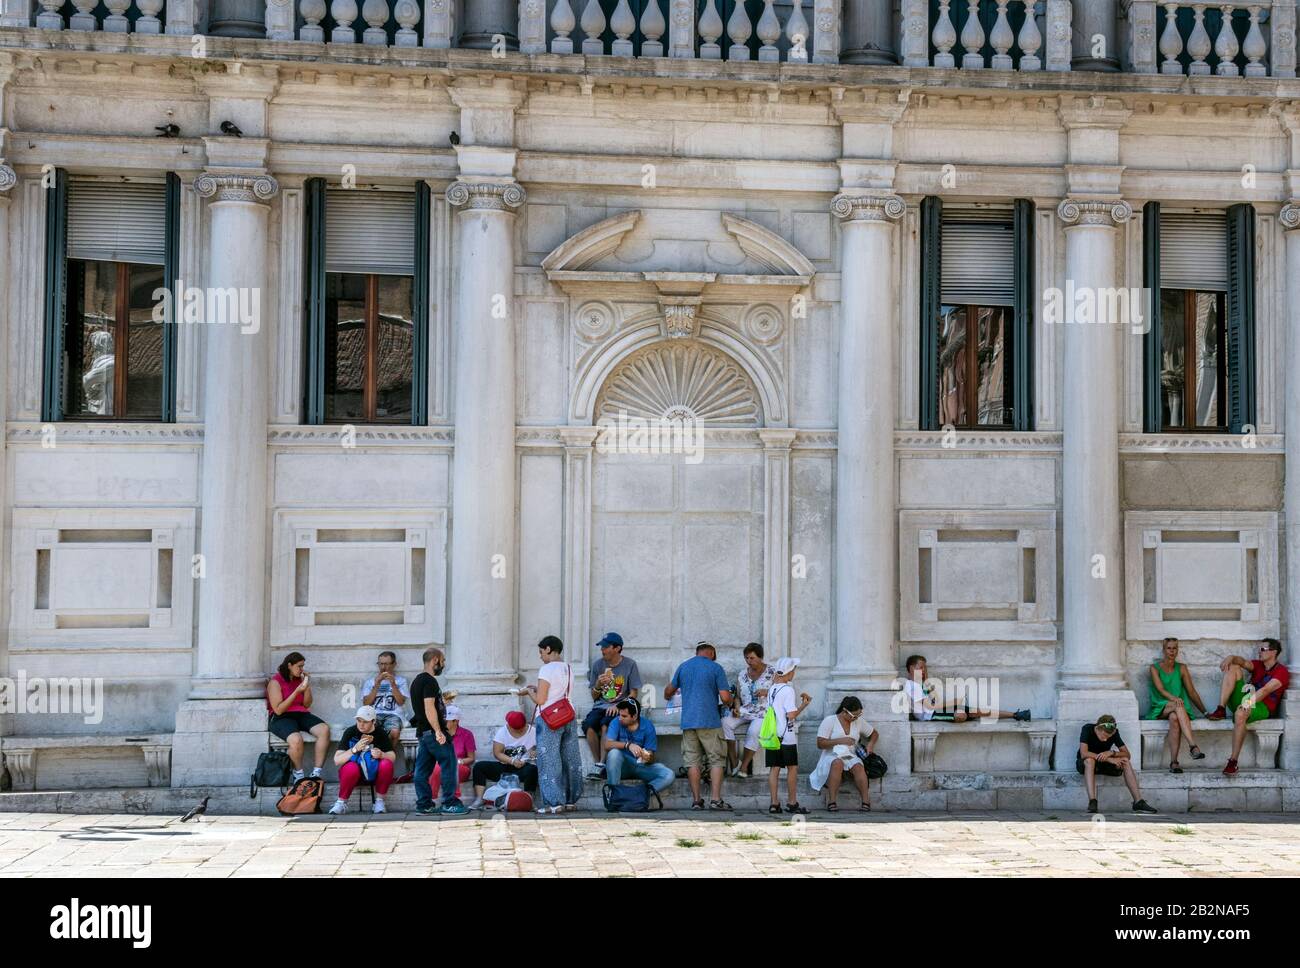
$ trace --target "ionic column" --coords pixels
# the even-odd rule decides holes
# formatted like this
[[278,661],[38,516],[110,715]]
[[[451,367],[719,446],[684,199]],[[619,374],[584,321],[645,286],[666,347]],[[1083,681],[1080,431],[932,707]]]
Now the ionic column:
[[[1115,321],[1064,324],[1063,409],[1063,454],[1061,513],[1063,589],[1062,666],[1058,675],[1056,772],[1074,772],[1074,750],[1080,725],[1104,713],[1115,715],[1122,731],[1136,735],[1138,724],[1137,700],[1124,675],[1122,608],[1124,573],[1121,536],[1122,518],[1119,490],[1120,325]],[[1131,207],[1121,200],[1069,199],[1061,203],[1057,213],[1066,227],[1066,277],[1075,292],[1112,290],[1120,285],[1116,256],[1118,228],[1133,215]],[[1129,739],[1136,763],[1140,766],[1140,743]]]
[[236,301],[222,300],[222,304],[252,306],[253,320],[204,319],[204,437],[198,575],[198,619],[193,678],[189,698],[178,711],[173,746],[172,785],[246,783],[250,763],[267,748],[265,690],[267,660],[265,627],[267,494],[267,441],[270,327],[264,324],[269,202],[278,192],[278,183],[266,173],[222,170],[203,173],[194,181],[195,194],[210,201],[208,259],[205,282],[210,292],[236,292]]
[[[1061,687],[1070,689],[1123,687],[1121,608],[1122,595],[1121,518],[1119,495],[1119,325],[1109,323],[1067,325],[1064,334],[1064,413],[1062,522],[1064,557],[1064,661],[1061,673]],[[1121,201],[1066,199],[1057,210],[1066,227],[1066,277],[1073,282],[1075,292],[1111,290],[1120,285],[1115,258],[1118,226],[1132,216],[1131,206]]]
[[206,283],[212,290],[249,291],[259,317],[257,326],[240,326],[234,321],[205,320],[204,390],[205,420],[200,549],[204,574],[199,585],[198,651],[191,699],[260,697],[265,685],[264,653],[265,545],[269,333],[259,323],[265,287],[268,202],[278,191],[278,183],[268,175],[204,174],[194,181],[197,196],[210,199],[210,234]]
[[894,194],[842,193],[832,201],[832,213],[841,220],[840,266],[841,280],[837,431],[835,618],[836,640],[834,685],[838,690],[887,690],[895,675],[895,619],[897,600],[896,506],[893,437],[896,424],[897,368],[880,362],[896,360],[898,281],[893,270],[894,223],[907,211],[904,201]]
[[515,451],[516,409],[515,336],[513,315],[515,210],[525,203],[525,190],[512,180],[459,180],[447,190],[447,201],[458,210],[456,227],[458,271],[456,298],[455,409],[451,559],[450,669],[459,690],[503,691],[515,682],[514,593],[518,563],[515,557],[516,455]]
[[[1300,639],[1300,549],[1300,201],[1293,201],[1281,210],[1279,221],[1285,230],[1288,292],[1287,309],[1285,412],[1285,464],[1284,509],[1286,524],[1286,572],[1288,579],[1284,596],[1286,645],[1293,650]],[[1300,719],[1293,715],[1288,717],[1283,747],[1283,768],[1290,770],[1300,769]],[[1284,702],[1300,701],[1300,691],[1294,684]]]

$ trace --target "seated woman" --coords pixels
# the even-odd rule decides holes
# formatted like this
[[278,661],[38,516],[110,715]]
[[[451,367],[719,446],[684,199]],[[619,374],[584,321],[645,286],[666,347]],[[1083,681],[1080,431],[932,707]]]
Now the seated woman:
[[1176,774],[1183,772],[1179,762],[1181,739],[1185,734],[1192,759],[1204,759],[1205,755],[1196,744],[1191,725],[1191,703],[1195,705],[1203,717],[1207,714],[1204,705],[1194,686],[1187,665],[1177,662],[1179,643],[1173,636],[1163,639],[1161,659],[1149,667],[1149,710],[1147,716],[1149,720],[1167,719],[1169,723],[1167,743],[1170,754],[1170,772]]
[[471,810],[483,806],[483,794],[490,783],[494,783],[506,775],[518,775],[526,791],[536,791],[538,780],[538,771],[534,762],[536,758],[536,732],[534,727],[528,724],[525,714],[517,710],[507,713],[505,725],[498,729],[493,738],[492,759],[474,762],[472,772],[475,799],[470,805]]
[[[459,798],[459,785],[470,779],[471,771],[476,759],[476,746],[474,734],[466,728],[461,728],[460,723],[461,712],[457,706],[450,704],[446,706],[446,734],[452,743],[458,765],[457,796]],[[432,774],[431,785],[432,789],[440,789],[439,785],[442,767],[436,765]]]
[[868,734],[864,744],[866,754],[872,754],[879,739],[879,733],[862,718],[863,706],[856,696],[846,696],[841,702],[835,714],[824,719],[817,732],[817,747],[821,751],[818,763],[810,777],[810,786],[815,791],[827,786],[827,808],[831,813],[838,810],[837,795],[845,773],[851,775],[861,797],[861,810],[865,812],[871,809],[868,779],[864,762],[857,752],[863,733]]
[[300,733],[307,732],[315,738],[315,765],[310,776],[320,778],[329,744],[329,725],[309,711],[313,701],[309,678],[305,673],[306,658],[297,651],[288,654],[268,683],[266,693],[269,715],[268,730],[288,743],[287,752],[293,766],[291,781],[296,782],[305,776],[302,764],[304,743]]
[[355,725],[347,727],[340,739],[334,761],[339,770],[339,790],[337,800],[328,813],[338,815],[346,812],[347,802],[359,782],[374,783],[373,814],[385,814],[385,795],[393,781],[396,756],[387,730],[379,726],[377,713],[372,706],[362,706],[357,711]]

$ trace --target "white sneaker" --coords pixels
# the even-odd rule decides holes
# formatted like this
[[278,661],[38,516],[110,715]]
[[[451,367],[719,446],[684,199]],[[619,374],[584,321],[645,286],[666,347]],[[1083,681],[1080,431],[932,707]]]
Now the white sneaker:
[[564,806],[544,806],[535,811],[540,815],[558,814],[564,811]]
[[302,769],[292,770],[291,777],[291,784],[296,782],[305,778],[306,774]]
[[473,810],[481,810],[484,806],[484,802],[482,798],[476,798],[468,805],[468,809]]
[[328,812],[332,815],[341,815],[346,813],[347,809],[347,805],[345,801],[337,798],[335,803]]
[[317,767],[312,770],[310,776],[314,779],[318,779],[322,777],[322,768]]
[[386,808],[384,800],[381,798],[376,798],[374,801],[372,811],[375,814],[382,814],[386,813]]

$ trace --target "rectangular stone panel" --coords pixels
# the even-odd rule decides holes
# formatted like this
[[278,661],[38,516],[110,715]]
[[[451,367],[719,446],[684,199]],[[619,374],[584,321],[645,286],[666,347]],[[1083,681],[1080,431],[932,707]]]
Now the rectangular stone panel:
[[903,457],[899,463],[899,502],[901,507],[958,508],[1043,508],[1056,506],[1056,460],[1050,457],[1030,456],[963,456],[949,457]]
[[102,504],[114,506],[145,505],[192,505],[198,501],[198,454],[189,449],[112,451],[106,444],[80,450],[66,445],[52,450],[15,450],[13,457],[14,505],[91,505]]

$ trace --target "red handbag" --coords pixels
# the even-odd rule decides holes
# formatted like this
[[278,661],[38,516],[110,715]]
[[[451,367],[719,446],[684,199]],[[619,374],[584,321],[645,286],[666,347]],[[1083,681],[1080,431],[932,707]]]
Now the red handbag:
[[571,666],[568,666],[569,674],[569,685],[565,697],[547,706],[540,711],[541,718],[547,727],[553,730],[559,730],[576,718],[576,712],[569,698],[572,688],[573,679]]

